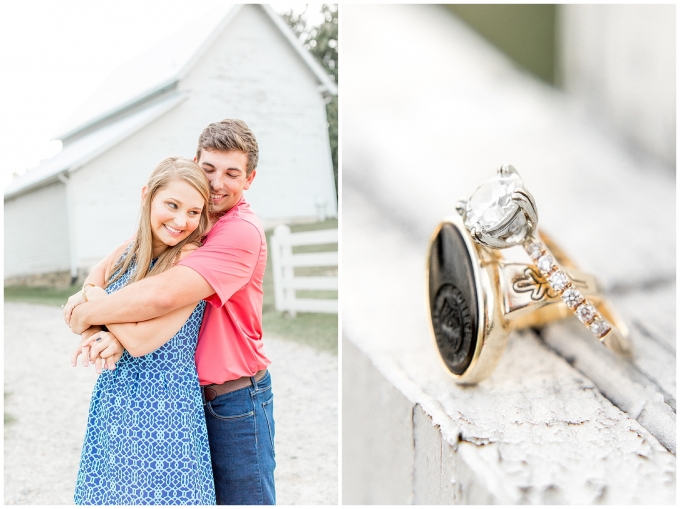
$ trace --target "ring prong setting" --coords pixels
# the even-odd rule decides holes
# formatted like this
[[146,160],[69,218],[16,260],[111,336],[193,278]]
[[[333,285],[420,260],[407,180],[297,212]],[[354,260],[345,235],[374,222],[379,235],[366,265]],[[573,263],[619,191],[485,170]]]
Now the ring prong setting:
[[532,196],[525,188],[521,177],[515,168],[509,164],[503,164],[497,171],[497,176],[483,184],[472,194],[468,200],[459,200],[457,210],[461,207],[461,202],[465,202],[465,212],[461,214],[464,220],[465,225],[477,242],[487,247],[501,249],[521,244],[532,235],[538,225],[538,216],[535,202]]
[[461,200],[458,200],[455,207],[460,216],[463,217],[465,216],[465,211],[467,204],[467,200],[463,199],[459,199]]
[[507,175],[514,174],[518,175],[518,173],[516,169],[511,165],[507,163],[505,163],[498,168],[497,173],[500,175],[506,176]]
[[538,223],[538,216],[535,201],[530,193],[524,189],[518,189],[513,192],[511,196],[512,201],[517,204],[524,213],[527,220],[531,223],[533,227],[528,235],[532,233]]

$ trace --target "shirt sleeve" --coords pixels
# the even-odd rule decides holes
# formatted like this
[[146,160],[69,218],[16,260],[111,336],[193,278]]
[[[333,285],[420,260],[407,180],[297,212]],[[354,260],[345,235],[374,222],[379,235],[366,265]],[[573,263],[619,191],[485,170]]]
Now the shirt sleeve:
[[260,233],[256,227],[248,222],[239,218],[221,220],[214,226],[204,245],[184,258],[179,264],[189,267],[199,273],[212,287],[215,293],[205,300],[215,307],[221,307],[230,299],[232,295],[247,284],[253,275],[262,247],[262,239]]

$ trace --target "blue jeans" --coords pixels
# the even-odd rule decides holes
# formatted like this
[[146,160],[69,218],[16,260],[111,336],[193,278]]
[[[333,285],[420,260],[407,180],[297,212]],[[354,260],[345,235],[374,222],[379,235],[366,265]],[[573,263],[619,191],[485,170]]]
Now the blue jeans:
[[275,467],[273,404],[270,375],[268,371],[260,381],[251,378],[252,386],[219,396],[204,405],[215,485],[217,505],[275,505],[274,471]]

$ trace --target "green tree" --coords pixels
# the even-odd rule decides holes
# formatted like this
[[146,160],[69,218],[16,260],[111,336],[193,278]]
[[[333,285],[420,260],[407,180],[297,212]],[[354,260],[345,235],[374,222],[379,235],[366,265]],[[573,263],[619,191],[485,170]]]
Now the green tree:
[[[295,15],[292,10],[284,14],[283,17],[302,43],[316,58],[337,85],[338,81],[338,9],[336,4],[322,4],[321,11],[325,20],[318,26],[309,25],[305,15],[308,7],[302,13]],[[338,97],[333,95],[327,103],[326,108],[328,123],[328,129],[336,188],[336,194],[338,189]]]

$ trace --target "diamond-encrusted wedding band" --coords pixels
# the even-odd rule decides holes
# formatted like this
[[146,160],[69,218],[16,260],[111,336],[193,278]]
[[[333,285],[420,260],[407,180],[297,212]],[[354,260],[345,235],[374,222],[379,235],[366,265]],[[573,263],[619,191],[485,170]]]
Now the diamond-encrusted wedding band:
[[538,224],[538,215],[536,205],[533,197],[525,187],[523,182],[516,169],[507,163],[499,168],[495,177],[481,185],[467,200],[461,200],[456,204],[456,209],[463,218],[464,224],[476,242],[486,247],[501,249],[524,243],[527,238],[531,237]]
[[535,262],[538,269],[553,290],[560,295],[564,303],[591,332],[602,342],[613,349],[625,354],[630,353],[630,348],[622,332],[615,329],[612,324],[597,309],[594,302],[589,301],[576,287],[566,271],[562,270],[557,260],[546,244],[535,238],[531,237],[525,241],[524,248],[531,259]]

